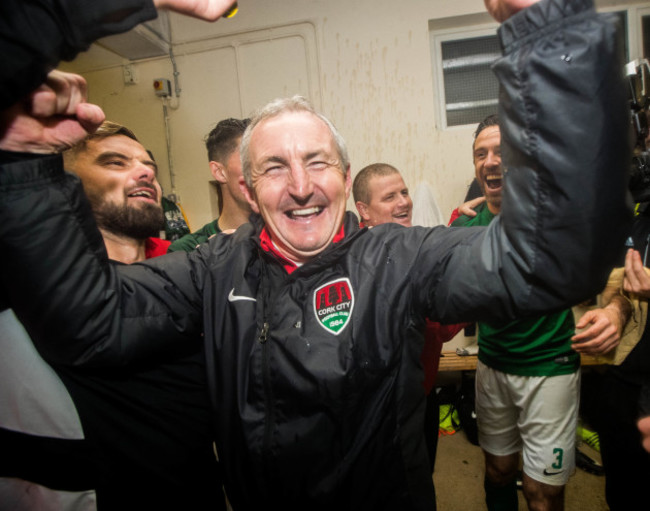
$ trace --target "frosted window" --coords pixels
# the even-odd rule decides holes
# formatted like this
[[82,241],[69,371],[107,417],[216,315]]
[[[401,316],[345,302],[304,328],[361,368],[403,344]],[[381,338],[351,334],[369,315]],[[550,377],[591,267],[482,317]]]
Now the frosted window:
[[490,36],[441,42],[442,65],[445,100],[445,106],[447,126],[452,126],[478,123],[488,115],[496,113],[498,101],[498,81],[491,70],[490,66],[502,53],[496,36]]

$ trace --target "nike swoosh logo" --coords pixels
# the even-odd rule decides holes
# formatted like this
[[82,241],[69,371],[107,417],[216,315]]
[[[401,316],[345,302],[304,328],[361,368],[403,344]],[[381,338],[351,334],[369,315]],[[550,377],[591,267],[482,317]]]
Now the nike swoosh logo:
[[234,293],[234,288],[232,288],[228,296],[228,300],[229,302],[242,301],[251,301],[256,302],[256,298],[246,296],[236,295]]
[[550,476],[560,474],[565,471],[563,470],[562,470],[550,472],[546,469],[544,469],[543,474],[547,476]]

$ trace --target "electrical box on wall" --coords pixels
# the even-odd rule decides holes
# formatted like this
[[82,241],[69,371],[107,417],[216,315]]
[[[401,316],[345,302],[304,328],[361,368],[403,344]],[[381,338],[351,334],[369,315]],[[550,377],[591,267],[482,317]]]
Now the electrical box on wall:
[[124,64],[123,67],[123,73],[124,83],[128,85],[138,84],[138,78],[134,64]]
[[153,81],[153,85],[156,95],[162,97],[171,97],[171,84],[169,80],[162,78],[158,78]]

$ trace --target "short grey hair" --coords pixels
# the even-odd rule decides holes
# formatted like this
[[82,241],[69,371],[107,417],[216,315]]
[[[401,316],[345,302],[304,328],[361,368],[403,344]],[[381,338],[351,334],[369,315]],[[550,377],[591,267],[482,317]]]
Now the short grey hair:
[[252,163],[250,158],[249,149],[250,140],[254,129],[259,123],[287,112],[306,112],[312,114],[324,122],[330,131],[339,155],[342,173],[345,173],[349,165],[349,158],[346,143],[341,135],[329,119],[317,112],[308,100],[301,96],[297,95],[289,98],[279,98],[272,101],[254,113],[251,118],[251,121],[244,134],[241,141],[240,152],[242,164],[242,173],[245,181],[248,187],[252,188]]

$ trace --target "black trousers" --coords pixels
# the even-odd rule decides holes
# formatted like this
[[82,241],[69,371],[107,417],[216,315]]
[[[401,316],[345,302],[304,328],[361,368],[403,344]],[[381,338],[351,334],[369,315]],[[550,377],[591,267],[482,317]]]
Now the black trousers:
[[[429,456],[431,471],[433,476],[438,441],[439,421],[439,401],[435,386],[428,395],[426,400],[425,421],[425,438],[427,450]],[[436,511],[435,500],[432,511]],[[434,496],[435,494],[435,487],[434,489]]]
[[582,417],[598,432],[600,443],[600,450],[605,470],[606,484],[606,498],[610,511],[627,511],[647,508],[650,497],[647,486],[650,481],[650,454],[643,449],[639,432],[636,425],[638,417],[638,400],[641,386],[624,381],[606,369],[603,373],[595,372],[585,375],[582,397]]

